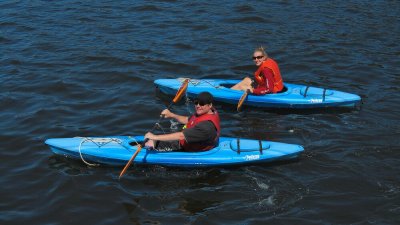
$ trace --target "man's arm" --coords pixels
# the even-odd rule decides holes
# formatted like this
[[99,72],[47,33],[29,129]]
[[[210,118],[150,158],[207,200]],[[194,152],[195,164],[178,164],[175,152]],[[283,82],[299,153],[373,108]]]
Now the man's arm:
[[172,113],[172,112],[167,109],[166,109],[161,112],[161,115],[164,115],[165,118],[172,118],[178,121],[179,123],[186,124],[188,123],[188,119],[190,119],[186,116],[184,116]]

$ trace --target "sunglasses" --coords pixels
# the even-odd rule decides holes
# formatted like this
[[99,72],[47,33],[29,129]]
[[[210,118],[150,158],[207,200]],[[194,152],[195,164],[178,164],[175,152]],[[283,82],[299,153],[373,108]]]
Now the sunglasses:
[[207,104],[211,104],[210,103],[206,103],[198,100],[194,100],[194,105],[198,105],[203,106]]
[[265,56],[253,56],[252,58],[253,60],[258,59],[260,59],[264,57]]

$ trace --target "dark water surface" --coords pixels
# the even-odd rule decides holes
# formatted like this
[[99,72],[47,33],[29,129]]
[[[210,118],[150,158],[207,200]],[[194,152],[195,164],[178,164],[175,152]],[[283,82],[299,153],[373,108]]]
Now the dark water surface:
[[[399,66],[400,46],[400,3],[396,1],[174,1],[1,1],[0,6],[0,159],[1,184],[0,224],[308,224],[400,224],[400,123],[400,71]],[[187,169],[132,166],[123,179],[117,180],[121,168],[105,167],[88,167],[84,163],[54,156],[44,142],[47,138],[58,137],[113,135],[141,135],[150,129],[171,97],[155,95],[153,79],[182,77],[239,79],[255,70],[251,57],[252,49],[263,44],[270,55],[279,62],[284,80],[292,83],[307,84],[359,94],[364,99],[361,110],[272,111],[246,108],[240,113],[235,112],[234,107],[219,105],[224,136],[259,138],[304,145],[305,151],[299,161],[230,168]],[[177,113],[187,113],[187,106],[180,104],[174,108]]]

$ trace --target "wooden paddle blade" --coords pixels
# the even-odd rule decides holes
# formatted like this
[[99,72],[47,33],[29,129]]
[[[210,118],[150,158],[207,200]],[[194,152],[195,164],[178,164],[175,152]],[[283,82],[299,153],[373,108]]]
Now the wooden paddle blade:
[[142,148],[143,147],[139,144],[137,149],[136,151],[132,156],[121,172],[119,176],[120,179],[129,167],[138,154]]
[[189,79],[185,79],[178,91],[172,102],[175,103],[176,103],[181,99],[183,95],[186,91],[188,87],[189,81]]
[[239,100],[237,108],[238,113],[239,112],[243,104],[246,99],[249,92],[249,90],[247,90],[241,97]]

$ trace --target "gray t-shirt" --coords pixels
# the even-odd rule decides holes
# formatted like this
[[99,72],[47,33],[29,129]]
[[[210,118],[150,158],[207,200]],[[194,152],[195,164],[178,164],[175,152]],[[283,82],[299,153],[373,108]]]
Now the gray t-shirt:
[[[183,129],[182,131],[184,135],[187,142],[190,143],[202,142],[207,144],[208,143],[212,144],[214,141],[217,135],[217,131],[215,126],[214,125],[211,121],[202,121],[195,126],[190,128]],[[155,149],[161,151],[182,150],[180,146],[179,141],[156,141],[155,145]]]
[[214,125],[211,121],[207,120],[208,121],[203,121],[190,128],[187,128],[182,131],[185,137],[187,143],[206,142],[213,142],[215,139],[217,135],[217,131],[215,126]]

